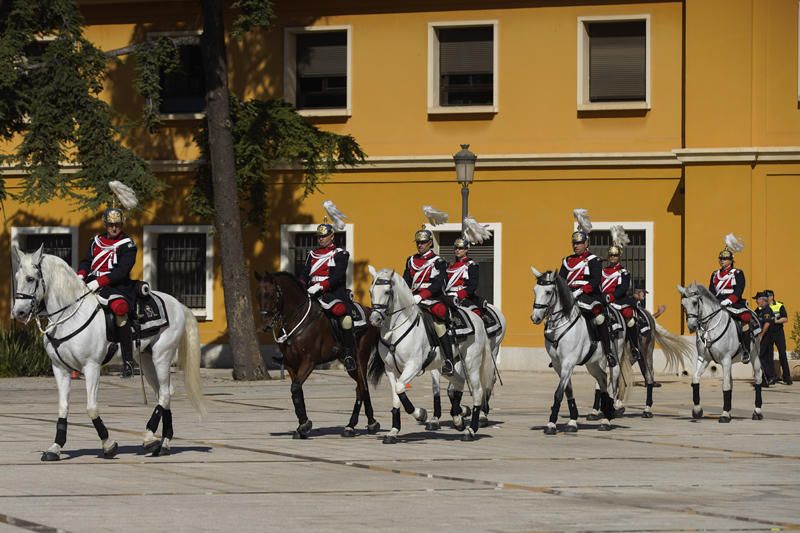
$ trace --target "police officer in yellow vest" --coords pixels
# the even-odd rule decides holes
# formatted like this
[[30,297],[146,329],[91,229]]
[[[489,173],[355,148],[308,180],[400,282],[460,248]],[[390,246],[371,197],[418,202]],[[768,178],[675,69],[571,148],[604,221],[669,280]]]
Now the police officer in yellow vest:
[[783,303],[776,300],[772,290],[765,290],[769,305],[775,317],[775,319],[768,333],[770,341],[769,346],[771,351],[775,345],[779,352],[779,357],[782,370],[782,380],[785,385],[792,385],[792,379],[786,353],[786,343],[784,329],[784,325],[788,320],[788,314]]

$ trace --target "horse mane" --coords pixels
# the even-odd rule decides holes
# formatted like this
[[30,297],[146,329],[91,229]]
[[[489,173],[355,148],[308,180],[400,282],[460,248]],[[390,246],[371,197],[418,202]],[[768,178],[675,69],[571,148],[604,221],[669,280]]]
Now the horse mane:
[[305,290],[296,275],[290,272],[286,271],[281,271],[270,274],[272,277],[281,278],[286,278],[295,285],[299,290]]
[[385,268],[378,272],[376,279],[380,278],[385,279],[392,279],[394,297],[400,308],[413,308],[414,304],[413,293],[404,280],[401,275],[391,269]]
[[694,289],[701,298],[715,304],[718,304],[717,298],[711,292],[705,285],[694,282],[689,286],[690,289]]
[[575,303],[575,299],[571,290],[564,279],[556,274],[552,271],[549,271],[545,274],[552,274],[555,278],[555,282],[564,315],[569,316],[572,312]]
[[48,275],[47,284],[47,291],[56,291],[61,298],[75,299],[85,293],[87,289],[83,282],[66,262],[60,257],[48,254],[43,254],[42,259],[42,273]]

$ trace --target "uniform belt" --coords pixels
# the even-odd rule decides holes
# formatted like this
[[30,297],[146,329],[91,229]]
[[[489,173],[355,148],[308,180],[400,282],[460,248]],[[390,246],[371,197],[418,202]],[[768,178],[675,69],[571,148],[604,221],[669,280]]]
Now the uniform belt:
[[313,276],[311,279],[312,282],[316,283],[328,280],[328,276]]
[[732,289],[723,289],[719,291],[718,294],[722,295],[726,295],[731,294],[734,292]]
[[573,281],[570,285],[571,287],[574,286],[585,285],[589,283],[588,281],[584,280],[575,280],[577,281]]

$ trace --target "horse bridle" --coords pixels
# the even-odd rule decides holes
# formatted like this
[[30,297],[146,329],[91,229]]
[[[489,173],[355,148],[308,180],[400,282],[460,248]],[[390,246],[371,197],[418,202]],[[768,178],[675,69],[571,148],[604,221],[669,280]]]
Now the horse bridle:
[[273,295],[273,311],[264,310],[263,307],[259,311],[260,316],[268,320],[266,326],[273,330],[276,320],[281,316],[282,292],[279,285],[277,283],[273,283],[276,289]]
[[[549,300],[546,304],[542,304],[534,302],[534,309],[541,309],[550,310],[555,302],[555,296],[554,294],[550,296]],[[537,285],[544,286],[548,286],[555,285],[555,277],[550,280],[544,279],[544,276],[540,276],[537,281]],[[554,313],[547,312],[546,315],[549,321],[554,321],[561,317],[559,316],[564,314],[562,309],[561,311]]]
[[[43,305],[44,295],[46,291],[46,285],[43,274],[41,269],[41,265],[37,263],[34,266],[38,275],[35,279],[35,285],[32,293],[30,294],[15,292],[14,297],[15,299],[24,300],[32,300],[31,310],[28,316],[28,320],[32,316],[38,316],[43,309]],[[37,298],[36,294],[41,283],[42,289],[42,298]]]
[[[303,316],[291,331],[286,332],[285,327],[285,323],[295,317],[304,306],[302,304],[297,307],[292,314],[288,317],[283,313],[281,308],[283,304],[282,291],[279,285],[273,282],[276,290],[275,291],[273,300],[275,304],[274,311],[259,310],[259,314],[268,318],[269,322],[266,324],[272,331],[275,341],[279,344],[285,343],[293,335],[304,325],[312,309],[312,302],[310,297],[306,293],[307,302],[305,312]],[[279,338],[275,333],[275,328],[277,320],[279,320],[282,333]]]
[[[717,309],[705,317],[701,316],[699,311],[696,313],[691,313],[684,307],[684,309],[687,319],[695,318],[698,323],[698,330],[702,330],[704,335],[709,332],[711,328],[708,327],[709,322],[722,311],[724,310],[723,306]],[[708,350],[710,350],[711,346],[724,336],[730,325],[730,316],[728,316],[729,320],[721,334],[711,341],[705,340],[706,345]],[[698,298],[698,309],[702,308],[699,301],[700,299],[700,294],[695,294],[686,298]]]

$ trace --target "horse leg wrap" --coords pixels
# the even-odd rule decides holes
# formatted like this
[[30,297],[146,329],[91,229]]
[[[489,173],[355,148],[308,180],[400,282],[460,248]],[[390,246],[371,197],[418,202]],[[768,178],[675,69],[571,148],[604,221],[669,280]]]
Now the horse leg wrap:
[[488,415],[490,410],[489,400],[491,395],[487,395],[484,400],[482,404],[482,409],[485,414]]
[[695,405],[699,405],[700,403],[700,384],[698,383],[694,383],[692,384],[692,388],[693,404]]
[[57,428],[55,440],[54,442],[62,448],[66,442],[67,434],[67,418],[59,418],[57,422]]
[[601,405],[601,394],[599,389],[595,389],[595,392],[593,404],[593,410],[599,410]]
[[568,399],[568,406],[569,410],[570,418],[574,420],[578,418],[579,414],[577,406],[576,401],[573,397],[572,399]]
[[731,412],[732,396],[732,390],[727,390],[729,391],[723,391],[723,410],[727,412]]
[[646,406],[651,407],[653,403],[653,384],[651,383],[646,385]]
[[308,419],[305,406],[304,395],[301,384],[297,382],[292,382],[290,389],[293,403],[296,415],[300,424],[304,424]]
[[551,408],[551,414],[548,422],[555,424],[557,423],[561,400],[556,393],[554,400],[554,402]]
[[405,392],[398,394],[399,398],[406,412],[406,413],[410,414],[414,413],[415,409],[413,404],[407,396]]
[[450,394],[451,404],[451,408],[450,412],[451,416],[456,416],[461,414],[462,410],[460,404],[462,399],[463,393],[462,391],[453,391]]
[[471,428],[474,433],[477,433],[479,428],[481,410],[478,408],[473,408],[472,412],[471,423]]
[[762,407],[762,385],[760,384],[756,384],[755,387],[755,407],[760,408]]
[[373,408],[370,397],[367,392],[367,396],[364,400],[364,407],[365,413],[370,423],[374,418],[374,413]]
[[355,428],[357,424],[362,405],[362,403],[360,400],[356,400],[353,409],[350,420],[347,427]]
[[609,420],[613,419],[614,415],[614,402],[610,395],[606,392],[601,393],[601,410],[604,416]]
[[434,418],[438,419],[441,418],[441,397],[439,394],[435,394],[433,398],[434,408]]
[[399,408],[393,408],[391,412],[392,414],[392,426],[393,428],[398,430],[399,431],[401,426],[400,417],[400,412]]
[[173,431],[172,416],[171,409],[165,409],[163,412],[163,426],[162,437],[172,440],[173,436]]
[[146,426],[147,429],[154,433],[157,431],[160,422],[164,411],[163,407],[161,405],[157,405],[154,410]]
[[99,438],[103,441],[107,439],[109,435],[108,431],[101,418],[99,416],[91,420],[95,428]]

